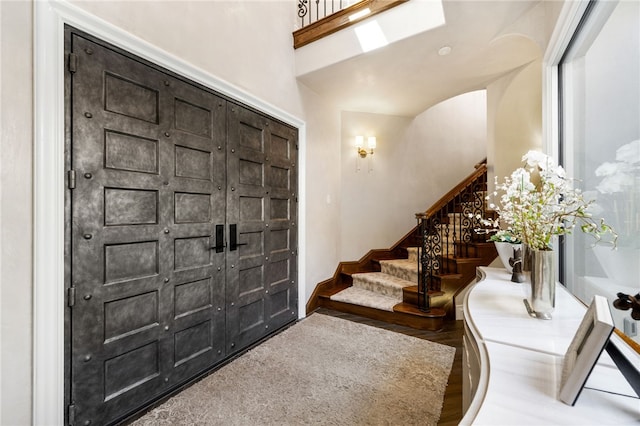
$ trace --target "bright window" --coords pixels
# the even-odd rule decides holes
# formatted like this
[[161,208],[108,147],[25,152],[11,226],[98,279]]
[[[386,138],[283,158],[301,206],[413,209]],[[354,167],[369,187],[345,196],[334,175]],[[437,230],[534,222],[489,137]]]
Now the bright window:
[[[566,240],[563,249],[563,283],[587,305],[595,293],[605,295],[612,303],[618,292],[633,295],[640,293],[640,2],[636,1],[591,3],[559,67],[559,82],[561,105],[560,149],[562,161],[586,196],[595,200],[594,217],[602,217],[613,226],[619,235],[617,250],[602,246],[593,246],[594,240],[577,232]],[[631,335],[634,327],[640,332],[640,321],[632,320],[630,312],[611,308],[617,328]],[[640,343],[640,337],[636,335],[633,339]]]

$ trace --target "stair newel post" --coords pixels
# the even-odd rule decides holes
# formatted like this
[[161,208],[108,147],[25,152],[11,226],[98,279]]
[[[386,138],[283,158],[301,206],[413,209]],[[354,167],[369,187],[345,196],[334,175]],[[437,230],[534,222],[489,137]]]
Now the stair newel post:
[[419,257],[418,292],[418,306],[421,311],[426,312],[430,312],[430,306],[429,291],[440,291],[435,275],[440,268],[440,258],[442,254],[442,237],[440,230],[442,224],[440,218],[436,215],[427,217],[423,215],[418,217],[418,228],[421,240],[421,252]]
[[429,243],[428,232],[428,219],[423,215],[417,215],[418,221],[418,228],[420,243],[420,250],[418,258],[418,308],[424,312],[430,312],[430,302],[428,292],[428,261],[426,255]]

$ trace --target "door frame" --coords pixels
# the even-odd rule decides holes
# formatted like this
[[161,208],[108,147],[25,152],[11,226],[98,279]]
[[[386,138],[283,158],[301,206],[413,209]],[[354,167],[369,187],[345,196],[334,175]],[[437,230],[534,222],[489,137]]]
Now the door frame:
[[64,25],[68,24],[123,49],[267,114],[298,129],[298,257],[298,315],[301,319],[305,314],[306,293],[304,288],[305,264],[305,216],[306,124],[303,120],[240,89],[85,11],[62,0],[34,1],[34,179],[33,302],[33,329],[32,424],[64,424],[64,396],[65,382],[64,337],[65,329],[64,318],[66,298],[64,243],[64,190],[66,172],[64,163],[65,131],[64,102]]

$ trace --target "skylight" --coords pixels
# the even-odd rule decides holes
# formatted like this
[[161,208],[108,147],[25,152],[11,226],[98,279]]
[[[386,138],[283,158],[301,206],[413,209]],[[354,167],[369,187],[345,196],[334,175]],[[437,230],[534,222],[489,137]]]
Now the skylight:
[[375,20],[359,26],[355,28],[355,32],[361,47],[364,52],[368,52],[387,45],[388,41],[383,32],[380,26],[376,20]]

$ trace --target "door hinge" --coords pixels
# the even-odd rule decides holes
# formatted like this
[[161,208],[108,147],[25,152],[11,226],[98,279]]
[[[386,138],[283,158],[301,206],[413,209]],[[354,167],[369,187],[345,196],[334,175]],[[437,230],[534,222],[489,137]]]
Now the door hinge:
[[68,413],[67,411],[68,419],[68,425],[74,426],[73,425],[75,424],[75,420],[76,408],[74,404],[70,404],[69,406],[68,404]]
[[77,55],[73,53],[69,53],[69,61],[68,65],[70,74],[71,73],[75,73],[77,71],[78,57]]
[[67,303],[69,307],[73,307],[75,304],[75,298],[76,292],[75,287],[69,287],[67,293]]
[[71,189],[75,189],[76,185],[76,175],[75,170],[69,170],[68,173],[68,188]]

